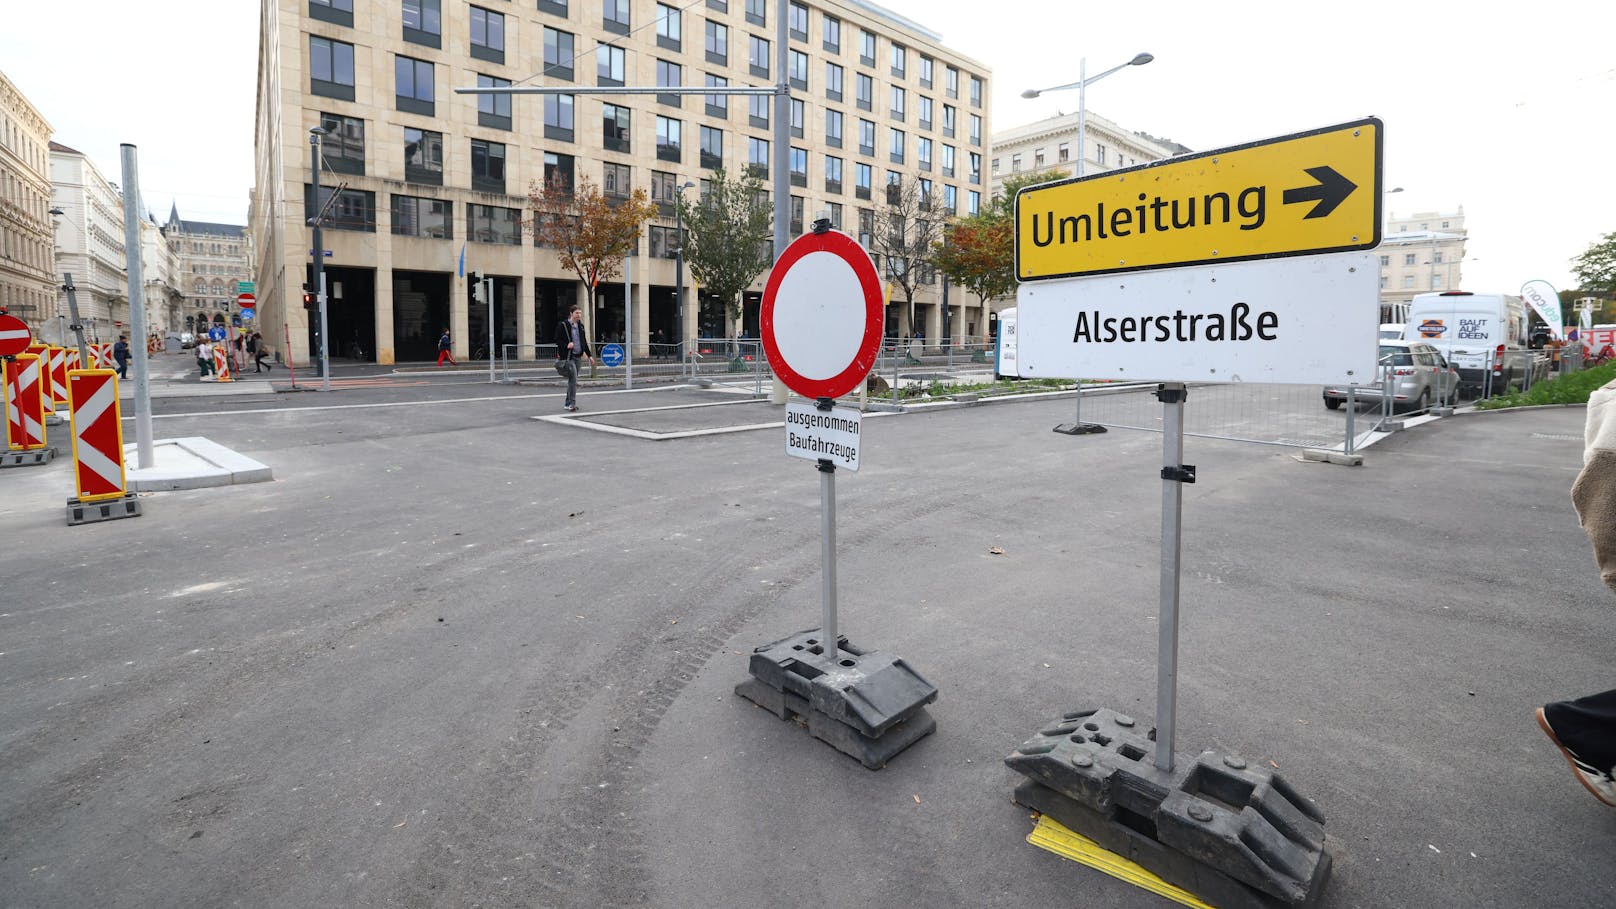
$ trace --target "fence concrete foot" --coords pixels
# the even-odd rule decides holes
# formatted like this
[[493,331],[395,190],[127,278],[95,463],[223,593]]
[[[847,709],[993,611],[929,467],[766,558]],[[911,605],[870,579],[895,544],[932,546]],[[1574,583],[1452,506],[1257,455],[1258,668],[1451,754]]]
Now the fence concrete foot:
[[1307,461],[1322,462],[1350,466],[1363,466],[1363,456],[1357,453],[1349,454],[1332,450],[1304,449],[1302,453],[1302,458]]

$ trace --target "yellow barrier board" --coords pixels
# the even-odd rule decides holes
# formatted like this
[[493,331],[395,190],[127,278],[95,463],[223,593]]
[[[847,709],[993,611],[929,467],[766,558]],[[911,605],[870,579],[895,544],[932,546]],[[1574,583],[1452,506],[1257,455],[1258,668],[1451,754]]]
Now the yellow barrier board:
[[1017,279],[1031,281],[1215,263],[1373,249],[1381,240],[1383,126],[1376,118],[1024,189],[1015,200]]
[[1200,909],[1216,909],[1188,891],[1169,883],[1135,863],[1100,847],[1096,842],[1065,827],[1047,816],[1040,816],[1034,829],[1027,837],[1028,842],[1053,853],[1088,866],[1123,881],[1183,905]]

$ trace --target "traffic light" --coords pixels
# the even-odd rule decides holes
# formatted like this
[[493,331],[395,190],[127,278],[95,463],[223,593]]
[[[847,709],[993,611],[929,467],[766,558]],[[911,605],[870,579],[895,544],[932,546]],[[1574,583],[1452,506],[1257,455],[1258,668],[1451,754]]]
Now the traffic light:
[[474,301],[480,303],[484,302],[483,283],[483,275],[479,272],[473,272],[470,277],[472,282],[472,297]]
[[318,296],[314,293],[311,284],[303,284],[303,305],[305,309],[318,309]]

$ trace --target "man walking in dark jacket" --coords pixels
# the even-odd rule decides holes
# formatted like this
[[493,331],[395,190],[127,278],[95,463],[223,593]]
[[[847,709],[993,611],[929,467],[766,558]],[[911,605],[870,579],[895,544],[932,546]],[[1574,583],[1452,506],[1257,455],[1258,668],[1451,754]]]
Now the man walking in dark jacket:
[[120,335],[118,340],[113,347],[113,356],[117,364],[117,375],[122,380],[127,380],[127,372],[130,355],[130,346],[126,335]]
[[581,319],[581,308],[575,304],[570,310],[568,319],[557,324],[554,340],[557,350],[558,365],[568,381],[564,409],[573,412],[578,410],[576,400],[579,360],[591,360],[590,346]]

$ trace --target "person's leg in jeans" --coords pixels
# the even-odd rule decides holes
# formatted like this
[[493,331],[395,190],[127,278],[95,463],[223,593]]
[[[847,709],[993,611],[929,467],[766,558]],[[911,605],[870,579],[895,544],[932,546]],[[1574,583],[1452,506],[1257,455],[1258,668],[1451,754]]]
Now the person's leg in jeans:
[[564,408],[571,410],[576,410],[576,397],[579,368],[577,359],[569,357],[566,361],[567,381],[567,389]]
[[1579,781],[1603,803],[1616,807],[1616,781],[1611,773],[1616,767],[1616,689],[1569,701],[1551,703],[1538,710],[1536,714],[1539,725],[1559,748],[1576,773]]

